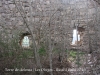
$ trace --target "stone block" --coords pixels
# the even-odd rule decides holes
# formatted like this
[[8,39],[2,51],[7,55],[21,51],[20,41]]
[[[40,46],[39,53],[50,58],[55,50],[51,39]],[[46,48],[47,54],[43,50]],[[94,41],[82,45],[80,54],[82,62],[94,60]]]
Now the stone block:
[[10,4],[9,6],[11,11],[12,10],[16,7],[15,6],[14,4]]
[[2,2],[0,0],[0,8],[2,6]]

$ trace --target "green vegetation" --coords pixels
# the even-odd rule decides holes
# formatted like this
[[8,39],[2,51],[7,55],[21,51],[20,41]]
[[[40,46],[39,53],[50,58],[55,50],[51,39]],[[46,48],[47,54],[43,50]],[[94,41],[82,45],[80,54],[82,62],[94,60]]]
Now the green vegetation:
[[45,47],[42,46],[42,48],[41,46],[38,52],[39,54],[43,56],[44,55],[46,55],[46,52]]
[[69,52],[69,56],[73,57],[71,58],[76,58],[77,54],[77,52],[72,50]]
[[31,50],[26,50],[22,51],[18,57],[19,58],[28,58],[33,57],[33,51]]
[[59,53],[61,51],[58,49],[54,48],[52,52],[55,53]]
[[79,66],[83,65],[81,63],[77,61],[77,62],[74,63],[77,64]]
[[79,57],[77,58],[78,55],[76,54],[78,54],[77,51],[73,50],[66,50],[66,53],[67,51],[69,55],[68,60],[71,62],[75,62],[75,64],[77,64],[79,66],[83,65],[80,63],[80,56],[82,56],[86,53],[80,52],[79,53]]

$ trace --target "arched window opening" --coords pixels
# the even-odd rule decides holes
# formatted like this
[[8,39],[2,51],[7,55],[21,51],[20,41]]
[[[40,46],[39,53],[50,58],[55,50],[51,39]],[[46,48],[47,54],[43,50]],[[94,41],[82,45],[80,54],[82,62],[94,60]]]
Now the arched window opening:
[[24,36],[23,40],[22,41],[22,47],[28,48],[30,46],[29,41],[29,40],[28,36]]
[[20,42],[19,42],[22,47],[25,48],[29,48],[30,46],[30,37],[29,39],[30,33],[28,32],[24,33],[22,33],[20,37]]

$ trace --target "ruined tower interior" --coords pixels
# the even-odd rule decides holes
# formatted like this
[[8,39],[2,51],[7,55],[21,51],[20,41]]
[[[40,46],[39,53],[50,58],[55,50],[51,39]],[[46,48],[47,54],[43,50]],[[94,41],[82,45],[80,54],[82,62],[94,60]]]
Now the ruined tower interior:
[[100,75],[100,1],[98,0],[0,0],[0,75]]

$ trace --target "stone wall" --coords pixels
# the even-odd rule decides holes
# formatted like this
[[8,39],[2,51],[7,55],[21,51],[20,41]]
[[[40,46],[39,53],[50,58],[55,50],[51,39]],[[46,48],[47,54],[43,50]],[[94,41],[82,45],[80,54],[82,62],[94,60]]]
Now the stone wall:
[[[8,39],[12,39],[15,34],[18,33],[25,33],[26,31],[30,32],[29,29],[31,30],[34,35],[34,37],[36,41],[40,40],[40,41],[44,42],[44,40],[48,40],[49,34],[49,30],[50,28],[51,38],[53,42],[58,44],[61,46],[65,45],[65,49],[68,48],[70,49],[73,48],[70,44],[71,44],[72,38],[72,33],[74,25],[78,25],[79,23],[79,27],[81,27],[85,28],[83,39],[83,42],[81,46],[77,47],[78,49],[86,52],[87,53],[91,52],[91,50],[94,52],[96,52],[96,50],[100,51],[99,49],[100,43],[100,26],[99,28],[100,24],[100,5],[99,5],[93,1],[87,0],[14,0],[1,0],[0,3],[0,31],[3,39],[10,38]],[[19,36],[20,36],[20,34],[16,34]],[[27,26],[28,24],[28,28]]]

